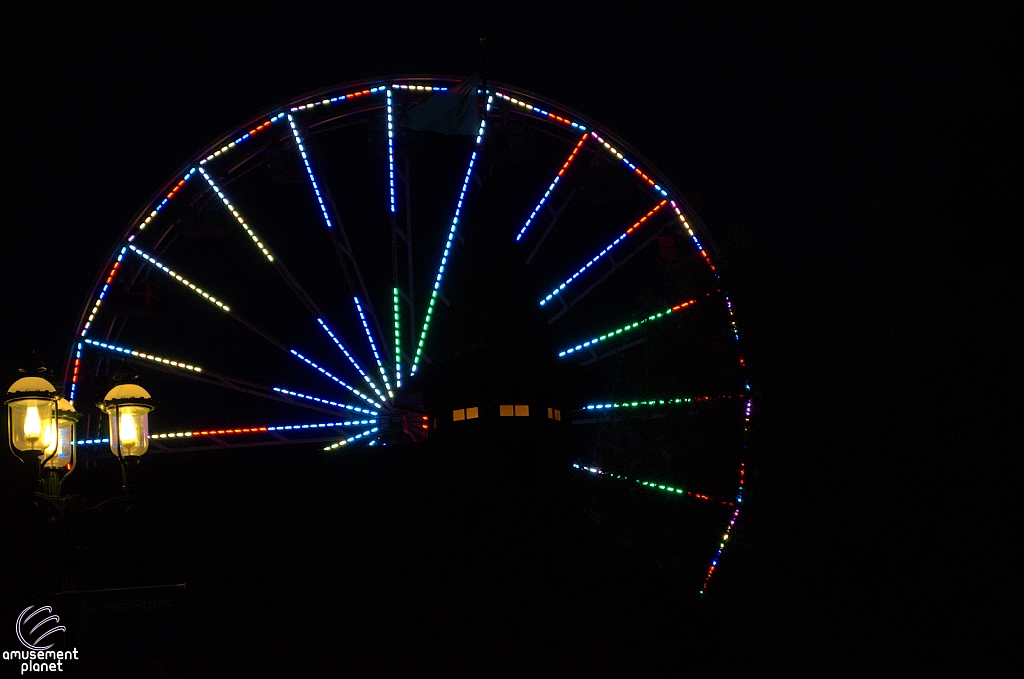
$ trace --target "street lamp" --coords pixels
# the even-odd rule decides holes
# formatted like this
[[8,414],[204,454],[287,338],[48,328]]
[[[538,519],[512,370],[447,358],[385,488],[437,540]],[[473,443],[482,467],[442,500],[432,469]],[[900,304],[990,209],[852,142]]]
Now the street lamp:
[[8,439],[10,450],[27,468],[32,483],[38,482],[40,465],[49,465],[56,459],[59,446],[58,423],[58,393],[52,384],[41,376],[46,370],[41,365],[23,369],[18,370],[25,375],[14,382],[9,389],[6,401],[8,413]]
[[154,408],[153,401],[149,393],[137,384],[138,374],[125,364],[120,371],[113,376],[116,385],[97,406],[103,412],[107,414],[109,423],[109,442],[111,451],[120,462],[122,467],[123,487],[127,494],[130,488],[130,467],[134,467],[149,448],[149,434],[148,415]]

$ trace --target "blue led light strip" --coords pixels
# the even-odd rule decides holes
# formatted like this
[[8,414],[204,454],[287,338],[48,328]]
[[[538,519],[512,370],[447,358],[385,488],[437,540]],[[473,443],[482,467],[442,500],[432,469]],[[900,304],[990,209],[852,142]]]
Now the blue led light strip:
[[[453,242],[467,190],[478,151],[474,149],[467,168],[457,205],[434,284],[415,354],[410,374],[415,374],[421,357],[432,314],[436,301],[450,250]],[[476,147],[479,148],[485,132],[486,117],[480,123],[475,142]],[[487,100],[486,111],[490,110],[493,97],[489,96]]]
[[325,451],[334,450],[349,444],[370,434],[378,432],[378,428],[372,428],[374,429],[367,430],[359,434],[324,448]]
[[540,200],[535,207],[524,225],[516,237],[516,241],[520,241],[528,228],[570,165],[585,141],[588,137],[590,133],[585,133],[582,137],[552,181]]
[[322,319],[318,318],[317,321],[324,330],[348,359],[354,367],[364,379],[365,381],[378,396],[382,401],[385,397],[384,395],[341,342]]
[[376,415],[378,411],[373,411],[325,399],[320,398],[281,388],[275,387],[272,389],[277,392],[337,407],[356,412],[372,415]]
[[390,88],[386,92],[386,116],[388,143],[389,169],[390,205],[390,210],[393,215],[396,211],[395,176],[394,163],[393,119],[393,114],[392,93]]
[[[140,233],[156,216],[168,202],[182,187],[196,171],[198,169],[193,166],[175,186],[148,215],[143,220],[137,227]],[[133,234],[128,237],[128,242],[133,241],[137,234]]]
[[199,171],[214,190],[227,208],[239,223],[245,230],[253,241],[268,260],[273,263],[274,258],[255,233],[236,209],[227,198],[224,193],[220,190],[206,171],[200,168]]
[[292,116],[288,113],[288,121],[302,159],[312,186],[322,214],[328,229],[334,228],[332,224],[325,205],[321,192],[314,175],[299,132]]
[[127,246],[135,253],[185,286],[226,312],[230,311],[230,308],[180,275],[140,249],[133,245]]
[[300,353],[293,349],[289,351],[297,357],[324,375],[348,390],[355,395],[371,404],[375,407],[380,408],[382,404],[375,402],[373,399],[359,391],[317,364]]
[[164,358],[143,352],[138,351],[88,339],[83,340],[90,345],[158,363],[199,373],[203,370],[196,366],[189,364]]
[[630,331],[648,322],[653,321],[695,304],[695,300],[690,300],[658,313],[653,314],[645,319],[631,323],[616,330],[607,333],[571,348],[559,352],[558,356],[561,357],[571,354],[584,348],[589,347],[603,341]]
[[251,130],[220,148],[207,156],[199,162],[199,165],[204,165],[211,160],[227,152],[247,140],[252,136],[268,127],[283,117],[285,113],[281,112],[265,121]]
[[389,396],[393,397],[392,391],[385,368],[383,367],[382,360],[377,349],[370,329],[360,303],[358,297],[353,297],[360,318],[380,372],[385,388]]
[[118,270],[128,247],[123,247],[118,255],[105,283],[86,321],[80,334],[81,338],[85,336],[91,324],[95,317],[112,281]]
[[664,200],[656,206],[608,245],[575,273],[554,289],[545,297],[540,301],[540,305],[543,306],[574,281],[596,262],[605,255],[613,248],[630,235],[658,211],[668,201]]

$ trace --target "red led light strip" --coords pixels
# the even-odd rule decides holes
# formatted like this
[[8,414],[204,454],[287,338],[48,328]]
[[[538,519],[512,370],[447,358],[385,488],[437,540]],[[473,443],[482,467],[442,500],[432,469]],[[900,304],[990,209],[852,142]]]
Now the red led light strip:
[[581,138],[562,167],[557,174],[560,178],[565,173],[589,135],[589,133],[585,133]]
[[626,230],[625,235],[629,235],[662,208],[668,201],[663,199],[662,201],[628,229]]

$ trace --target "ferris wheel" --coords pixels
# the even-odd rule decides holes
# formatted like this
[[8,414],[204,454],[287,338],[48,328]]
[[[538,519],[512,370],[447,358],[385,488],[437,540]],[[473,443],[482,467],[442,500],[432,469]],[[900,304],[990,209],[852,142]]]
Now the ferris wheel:
[[[92,398],[123,358],[144,372],[153,394],[174,391],[177,404],[163,409],[149,441],[152,452],[292,444],[321,445],[324,450],[420,443],[481,427],[568,433],[577,472],[689,502],[718,506],[725,527],[703,584],[705,588],[739,514],[751,404],[731,301],[721,282],[710,236],[675,186],[628,144],[590,118],[529,92],[499,83],[439,76],[398,76],[334,86],[276,107],[223,136],[183,166],[125,228],[96,279],[72,339],[64,377],[71,400]],[[79,432],[83,450],[106,443],[96,419]]]

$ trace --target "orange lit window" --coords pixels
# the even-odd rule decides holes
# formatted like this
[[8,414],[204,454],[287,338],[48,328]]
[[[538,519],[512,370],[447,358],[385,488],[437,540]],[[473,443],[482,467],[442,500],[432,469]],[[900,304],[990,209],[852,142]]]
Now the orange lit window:
[[561,420],[560,411],[561,410],[555,409],[554,412],[554,419],[558,421],[560,421]]
[[529,416],[529,405],[514,405],[514,414],[518,417],[522,417]]
[[466,413],[465,409],[458,409],[453,411],[453,421],[463,421],[466,417]]
[[549,407],[548,409],[547,407],[547,415],[549,419],[553,419],[554,418],[553,409]]
[[479,417],[478,411],[478,407],[466,408],[466,419],[475,419]]
[[500,416],[505,417],[509,417],[514,416],[514,407],[511,405],[499,405],[499,412]]

